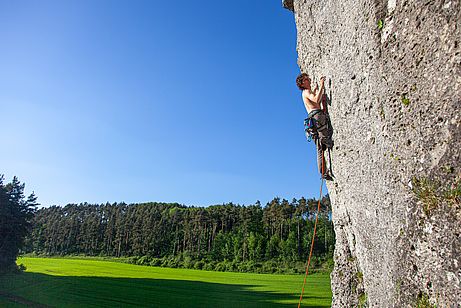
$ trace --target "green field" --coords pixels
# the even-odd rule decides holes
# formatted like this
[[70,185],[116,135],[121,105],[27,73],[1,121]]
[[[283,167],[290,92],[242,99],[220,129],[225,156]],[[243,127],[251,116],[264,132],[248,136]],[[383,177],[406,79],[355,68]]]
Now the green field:
[[[303,275],[281,275],[213,272],[207,271],[140,266],[115,262],[86,259],[44,258],[23,258],[17,261],[26,265],[27,271],[21,274],[0,276],[0,307],[36,306],[71,307],[124,307],[131,306],[168,307],[296,307],[303,280]],[[308,278],[302,307],[330,307],[331,299],[330,279],[328,274],[314,274]]]

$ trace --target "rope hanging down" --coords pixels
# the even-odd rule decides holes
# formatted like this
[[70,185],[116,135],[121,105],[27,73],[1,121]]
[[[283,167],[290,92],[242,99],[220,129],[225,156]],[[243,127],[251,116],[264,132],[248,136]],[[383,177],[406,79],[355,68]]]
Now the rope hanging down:
[[[307,264],[301,293],[298,305],[298,308],[300,308],[305,288],[306,280],[308,275],[308,271],[312,255],[316,233],[318,218],[320,211],[320,205],[324,180],[324,158],[322,161],[322,177],[320,189],[320,195],[318,201],[317,212],[314,227],[314,232],[311,243],[310,251]],[[323,150],[322,152],[322,157],[323,155]]]

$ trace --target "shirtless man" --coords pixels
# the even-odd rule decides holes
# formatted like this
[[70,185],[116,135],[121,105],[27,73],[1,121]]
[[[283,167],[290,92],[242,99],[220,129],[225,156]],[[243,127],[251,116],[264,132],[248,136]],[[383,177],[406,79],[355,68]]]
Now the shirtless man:
[[[328,180],[332,180],[332,177],[329,168],[327,168],[324,157],[324,153],[327,149],[331,149],[333,145],[332,138],[332,129],[328,120],[326,113],[322,110],[321,105],[324,93],[324,85],[325,77],[320,77],[320,89],[317,85],[312,91],[311,84],[311,80],[306,73],[301,73],[296,80],[297,85],[302,92],[302,98],[309,117],[315,119],[318,134],[318,138],[315,138],[315,141],[317,149],[317,157],[318,167],[322,177]],[[324,166],[324,172],[322,175],[322,166]]]

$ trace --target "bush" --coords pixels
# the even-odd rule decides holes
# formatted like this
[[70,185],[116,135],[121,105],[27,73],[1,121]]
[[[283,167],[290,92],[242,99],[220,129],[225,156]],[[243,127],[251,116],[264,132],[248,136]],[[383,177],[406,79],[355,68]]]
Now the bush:
[[183,259],[182,266],[185,268],[193,268],[194,264],[194,262],[190,256],[186,255],[185,257],[184,255],[184,261]]
[[333,258],[329,258],[323,263],[322,268],[329,271],[333,270],[334,265],[334,261]]
[[217,263],[218,262],[212,261],[211,261],[207,263],[206,262],[203,268],[201,269],[209,271],[214,271],[216,267]]
[[302,262],[299,261],[294,264],[294,272],[297,273],[305,273],[305,264],[306,263]]
[[234,272],[238,270],[238,266],[240,262],[233,260],[235,261],[229,262],[227,262],[226,271],[230,272]]
[[222,261],[222,262],[217,263],[214,270],[218,271],[222,271],[222,272],[226,271],[226,261]]
[[182,262],[180,260],[173,257],[171,258],[166,259],[166,266],[164,267],[177,268],[181,267]]
[[277,272],[278,269],[277,264],[275,261],[267,261],[263,263],[262,270],[265,273],[273,273]]
[[161,262],[161,265],[159,266],[164,267],[168,267],[169,261],[169,259],[165,257],[164,257]]
[[254,268],[253,272],[256,273],[263,273],[262,268],[263,264],[262,266],[262,263],[258,262],[256,262],[254,266]]
[[206,263],[202,260],[198,261],[194,264],[194,269],[201,270],[204,268],[205,264]]
[[131,264],[137,264],[137,262],[139,258],[135,256],[134,257],[130,257],[126,258],[126,261],[124,262]]
[[162,259],[158,258],[153,258],[150,262],[150,266],[161,266],[162,262]]
[[136,263],[138,265],[149,265],[151,261],[151,258],[147,256],[143,256],[137,260]]
[[248,272],[248,267],[247,262],[242,262],[238,264],[237,268],[239,272]]

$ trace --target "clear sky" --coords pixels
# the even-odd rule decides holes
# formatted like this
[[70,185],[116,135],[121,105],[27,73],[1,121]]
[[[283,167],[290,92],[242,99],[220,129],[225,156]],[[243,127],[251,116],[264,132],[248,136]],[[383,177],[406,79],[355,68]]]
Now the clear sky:
[[26,186],[26,194],[34,190],[42,206],[84,203],[161,201],[200,206],[230,202],[252,205],[258,199],[264,204],[276,196],[283,198],[317,197],[320,182],[316,167],[314,144],[306,141],[303,130],[303,120],[306,114],[294,79],[299,73],[296,50],[296,29],[292,13],[282,8],[279,0],[192,1],[188,0],[166,1],[153,0],[114,1],[92,0],[66,1],[0,1],[0,141],[0,172],[9,182],[15,174]]

